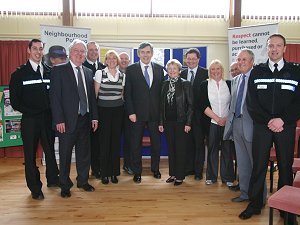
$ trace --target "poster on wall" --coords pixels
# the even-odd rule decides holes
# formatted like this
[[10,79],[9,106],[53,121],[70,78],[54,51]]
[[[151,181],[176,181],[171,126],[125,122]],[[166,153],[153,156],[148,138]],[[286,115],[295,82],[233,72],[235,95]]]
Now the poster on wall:
[[68,54],[68,48],[71,43],[74,39],[79,39],[87,43],[89,42],[91,33],[91,29],[89,28],[78,28],[76,27],[58,26],[40,25],[41,39],[41,41],[45,43],[44,52],[44,60],[47,65],[52,66],[49,55],[49,50],[51,47],[57,51],[61,51],[66,52],[67,56]]
[[18,146],[23,144],[21,136],[21,120],[22,114],[19,112],[13,109],[10,103],[10,99],[9,90],[8,86],[0,86],[0,147]]
[[255,64],[266,62],[267,58],[268,58],[267,53],[266,45],[268,37],[273,34],[278,32],[278,22],[273,24],[268,24],[251,26],[231,28],[228,29],[229,60],[229,64],[235,61],[238,53],[242,48],[247,48],[253,51],[255,56]]

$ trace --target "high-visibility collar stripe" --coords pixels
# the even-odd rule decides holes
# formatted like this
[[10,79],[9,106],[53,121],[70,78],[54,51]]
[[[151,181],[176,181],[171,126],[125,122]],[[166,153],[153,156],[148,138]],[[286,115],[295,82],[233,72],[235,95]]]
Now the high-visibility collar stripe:
[[23,85],[37,84],[42,83],[42,80],[40,79],[36,80],[33,80],[23,81]]
[[277,79],[273,78],[271,79],[255,79],[254,82],[255,84],[262,83],[272,83],[276,82],[274,83],[290,84],[297,86],[298,85],[298,81],[293,80],[281,79]]

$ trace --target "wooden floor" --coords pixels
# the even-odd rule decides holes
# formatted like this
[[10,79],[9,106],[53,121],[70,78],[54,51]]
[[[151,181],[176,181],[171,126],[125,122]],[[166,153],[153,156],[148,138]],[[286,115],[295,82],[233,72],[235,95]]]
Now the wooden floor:
[[[195,181],[192,176],[187,177],[183,185],[176,187],[165,182],[168,177],[167,159],[162,159],[161,167],[162,179],[158,180],[152,177],[149,168],[149,159],[144,159],[144,168],[141,185],[133,183],[132,176],[126,175],[123,171],[119,179],[119,184],[102,185],[97,179],[90,179],[90,183],[97,189],[94,193],[88,193],[76,188],[76,179],[75,164],[72,164],[72,170],[71,177],[75,184],[71,191],[72,197],[68,199],[60,198],[60,189],[47,188],[45,180],[45,167],[38,163],[41,173],[41,177],[44,184],[43,189],[45,199],[41,201],[33,200],[25,183],[23,159],[0,158],[0,225],[14,224],[31,225],[39,224],[44,225],[51,224],[66,225],[70,224],[87,225],[182,225],[220,225],[224,224],[237,225],[249,224],[254,225],[264,225],[268,224],[269,209],[267,205],[262,211],[262,214],[245,221],[240,220],[237,215],[246,208],[247,203],[233,203],[229,200],[239,194],[231,191],[221,182],[210,186],[205,185],[205,181]],[[283,224],[283,220],[279,217],[277,210],[274,214],[274,225]]]

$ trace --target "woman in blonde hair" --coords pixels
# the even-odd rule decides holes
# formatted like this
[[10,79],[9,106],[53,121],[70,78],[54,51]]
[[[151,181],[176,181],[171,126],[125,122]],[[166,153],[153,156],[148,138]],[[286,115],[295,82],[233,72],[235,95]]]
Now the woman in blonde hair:
[[224,68],[220,60],[213,60],[209,67],[209,79],[203,82],[200,87],[200,105],[205,115],[209,118],[209,122],[206,128],[209,134],[208,143],[208,155],[207,159],[206,182],[207,185],[213,184],[217,181],[219,164],[219,151],[221,145],[220,170],[221,180],[228,186],[233,186],[234,176],[233,162],[230,151],[230,143],[227,141],[223,141],[224,128],[229,111],[231,97],[230,92],[230,81],[224,81]]
[[102,70],[98,70],[95,75],[95,90],[98,101],[99,124],[100,146],[100,161],[101,179],[103,184],[109,184],[109,177],[111,177],[111,183],[118,183],[117,175],[120,175],[120,155],[119,155],[121,143],[121,137],[124,108],[123,95],[123,88],[125,84],[125,74],[120,71],[118,67],[120,60],[119,56],[115,50],[109,50],[105,56],[105,62],[106,68]]

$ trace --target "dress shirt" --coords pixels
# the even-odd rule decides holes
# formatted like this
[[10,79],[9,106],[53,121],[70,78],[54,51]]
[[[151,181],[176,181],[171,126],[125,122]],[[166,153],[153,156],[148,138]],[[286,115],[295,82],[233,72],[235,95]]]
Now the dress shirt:
[[[78,66],[80,67],[82,78],[85,91],[85,93],[87,101],[87,112],[89,112],[89,104],[88,100],[87,91],[85,77],[84,72],[82,68],[82,65]],[[70,62],[72,66],[74,73],[74,75],[76,80],[77,86],[78,84],[78,79],[77,77],[78,71],[76,67],[77,67],[70,59]],[[80,106],[79,108],[79,113],[80,111]]]
[[41,62],[38,64],[33,61],[30,59],[29,60],[29,61],[34,71],[37,71],[37,67],[40,66],[40,72],[43,79],[43,67],[41,63]]
[[[246,73],[244,75],[245,75],[245,83],[243,95],[242,101],[241,114],[243,114],[243,106],[245,102],[247,90],[249,77],[252,70],[252,67],[251,70],[250,70]],[[242,82],[242,77],[241,78],[238,86],[238,88],[236,93],[238,94],[239,92],[240,83]],[[243,76],[243,75],[242,73],[241,76]]]
[[[278,64],[277,68],[279,72],[282,68],[283,68],[284,64],[283,58],[276,64]],[[274,72],[275,68],[274,66],[275,62],[272,62],[270,59],[269,62],[269,67],[272,72]]]
[[[222,117],[227,117],[229,113],[229,107],[231,99],[231,97],[229,89],[226,82],[224,80],[220,80],[219,83],[219,88],[216,81],[212,79],[208,79],[208,97],[211,107],[212,111],[218,116],[224,118]],[[211,119],[211,123],[217,124],[216,120]]]
[[151,87],[153,80],[153,71],[151,62],[148,64],[144,64],[141,60],[140,63],[141,69],[142,71],[144,76],[145,76],[144,72],[145,70],[145,66],[148,66],[148,69],[147,70],[149,75],[150,81],[150,87]]
[[98,69],[98,62],[96,61],[97,62],[93,62],[86,58],[87,62],[92,65],[95,64],[95,67],[97,71]]
[[192,69],[188,68],[187,80],[190,81],[191,81],[191,71],[194,71],[194,80],[195,80],[198,67],[199,66],[196,67]]

